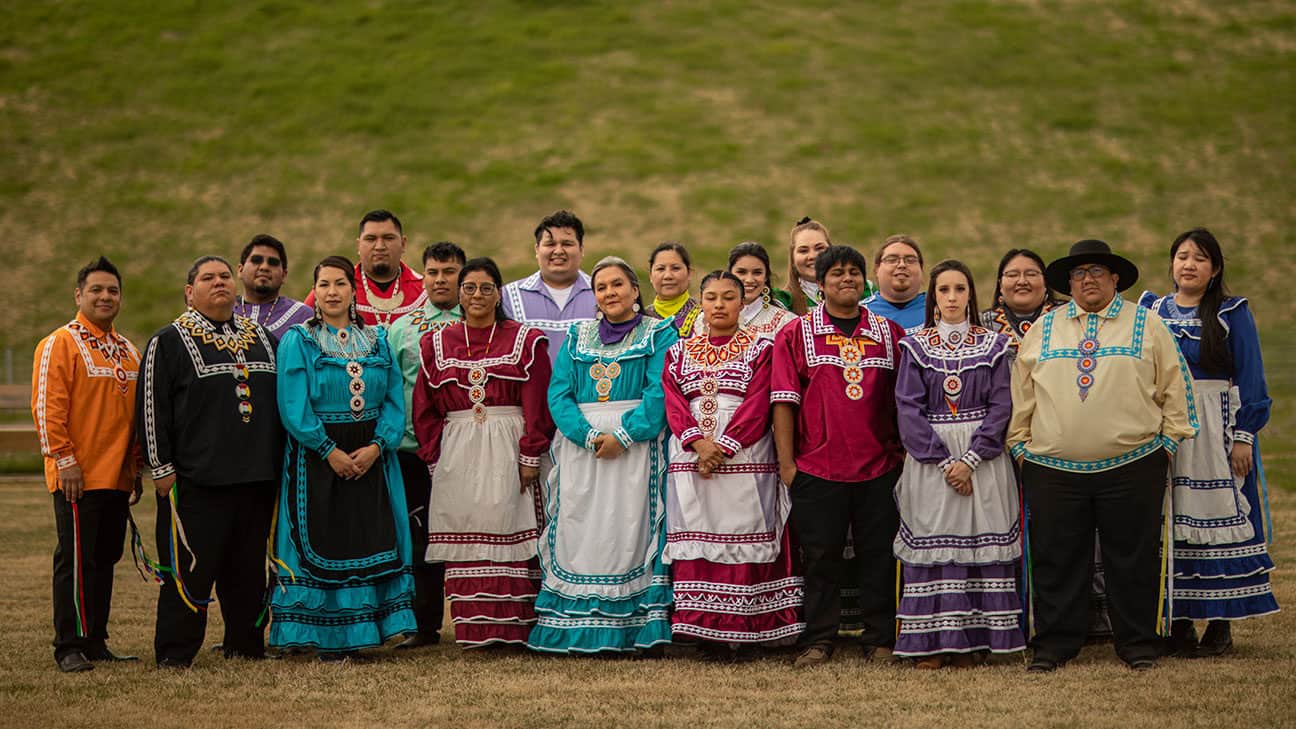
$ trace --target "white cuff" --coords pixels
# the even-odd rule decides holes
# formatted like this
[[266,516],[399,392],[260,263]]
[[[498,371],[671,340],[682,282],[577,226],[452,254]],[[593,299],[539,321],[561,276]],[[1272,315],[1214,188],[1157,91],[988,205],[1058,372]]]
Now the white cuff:
[[1240,430],[1235,430],[1233,436],[1234,441],[1254,445],[1256,436],[1252,433]]
[[970,449],[959,458],[960,461],[969,466],[970,469],[975,470],[983,459],[977,453]]
[[613,434],[623,447],[628,450],[633,444],[633,440],[627,431],[622,427],[618,427]]
[[173,464],[169,463],[156,467],[151,469],[151,476],[154,481],[159,480],[172,475],[175,473],[175,468]]
[[61,470],[78,465],[77,461],[74,454],[70,453],[64,456],[58,457],[55,460],[56,467]]
[[518,461],[520,465],[538,468],[540,465],[540,458],[537,456],[527,456],[519,453]]

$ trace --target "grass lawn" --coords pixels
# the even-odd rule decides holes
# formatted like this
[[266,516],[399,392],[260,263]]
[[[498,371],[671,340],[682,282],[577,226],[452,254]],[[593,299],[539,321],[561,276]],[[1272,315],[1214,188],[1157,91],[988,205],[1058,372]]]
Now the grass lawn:
[[[667,659],[653,661],[468,653],[448,644],[403,655],[387,649],[373,651],[374,662],[351,666],[323,665],[307,657],[258,663],[230,662],[204,650],[190,672],[157,672],[150,664],[156,588],[139,580],[128,557],[118,566],[110,642],[115,650],[144,656],[142,663],[102,666],[87,674],[59,675],[52,662],[49,593],[53,524],[48,497],[34,480],[0,481],[0,506],[8,523],[0,554],[8,568],[0,605],[5,627],[0,632],[0,713],[12,727],[256,726],[366,727],[705,726],[732,727],[904,726],[917,727],[1099,726],[1272,727],[1292,724],[1291,669],[1296,658],[1296,584],[1296,493],[1274,494],[1276,593],[1286,612],[1235,625],[1236,654],[1218,660],[1166,660],[1153,672],[1138,675],[1123,667],[1108,646],[1087,647],[1079,659],[1054,675],[1026,675],[1020,657],[1007,657],[989,668],[921,673],[907,667],[865,665],[853,647],[843,648],[831,665],[808,671],[793,670],[784,656],[737,667],[718,667],[698,662],[687,649],[673,649]],[[138,524],[152,525],[153,503],[147,498],[135,510]],[[220,640],[219,618],[209,628],[209,643]]]
[[[305,293],[312,263],[328,253],[354,254],[355,223],[368,208],[390,207],[406,222],[412,263],[426,243],[445,238],[497,259],[511,277],[532,269],[530,230],[545,213],[568,206],[587,222],[586,269],[601,255],[618,252],[644,268],[648,249],[665,238],[684,240],[703,270],[719,265],[729,247],[745,238],[765,242],[781,272],[788,229],[805,213],[825,221],[838,241],[871,251],[887,233],[913,233],[931,262],[955,255],[971,264],[988,299],[996,260],[1007,247],[1031,246],[1051,260],[1081,237],[1103,237],[1141,265],[1144,289],[1167,290],[1165,251],[1176,232],[1205,224],[1223,240],[1233,289],[1253,299],[1276,409],[1263,437],[1277,529],[1275,587],[1281,604],[1295,606],[1296,474],[1296,305],[1290,231],[1296,230],[1296,5],[1285,0],[1130,2],[965,1],[625,3],[533,0],[421,3],[406,0],[114,3],[10,1],[0,9],[0,247],[8,265],[0,296],[0,349],[10,349],[21,382],[37,339],[72,316],[72,273],[95,254],[106,253],[124,269],[126,300],[119,327],[139,345],[180,310],[184,270],[199,253],[234,255],[255,232],[273,233],[290,247],[289,293]],[[5,587],[0,596],[0,723],[16,726],[572,726],[625,724],[675,726],[1269,726],[1292,725],[1296,621],[1291,611],[1236,626],[1237,656],[1213,661],[1170,661],[1148,675],[1131,674],[1102,646],[1055,676],[1027,676],[1014,660],[981,670],[930,674],[862,664],[851,649],[824,670],[796,673],[777,659],[730,669],[699,664],[686,653],[658,662],[462,654],[451,645],[360,666],[323,666],[306,659],[233,665],[204,652],[193,672],[158,674],[145,663],[59,676],[50,658],[49,572],[54,539],[50,505],[36,479],[0,481]],[[150,657],[155,592],[125,562],[118,571],[112,645]],[[139,524],[152,524],[152,503],[137,507]],[[0,471],[22,461],[0,454]]]
[[1147,284],[1165,290],[1164,250],[1177,232],[1201,223],[1215,229],[1225,244],[1236,289],[1265,300],[1263,324],[1276,329],[1296,321],[1292,300],[1277,293],[1296,270],[1284,251],[1296,222],[1296,63],[1296,7],[1282,0],[1135,2],[970,1],[622,3],[356,1],[324,4],[285,0],[248,3],[40,2],[14,0],[0,18],[0,240],[11,258],[0,305],[9,315],[0,342],[24,360],[38,338],[70,316],[71,273],[94,253],[106,252],[125,268],[127,301],[121,325],[139,343],[179,311],[184,270],[199,253],[235,254],[254,233],[270,231],[290,246],[290,291],[305,292],[312,263],[327,253],[354,253],[354,226],[365,209],[387,206],[403,218],[411,238],[410,262],[428,242],[446,237],[499,259],[511,276],[527,271],[534,223],[558,207],[572,207],[589,225],[587,262],[614,251],[645,267],[649,248],[667,237],[684,240],[708,269],[736,242],[754,237],[781,255],[791,223],[808,213],[828,223],[836,240],[872,250],[889,232],[914,233],[932,261],[955,254],[971,263],[984,284],[1003,249],[1027,244],[1051,258],[1081,237],[1104,237],[1144,265]]

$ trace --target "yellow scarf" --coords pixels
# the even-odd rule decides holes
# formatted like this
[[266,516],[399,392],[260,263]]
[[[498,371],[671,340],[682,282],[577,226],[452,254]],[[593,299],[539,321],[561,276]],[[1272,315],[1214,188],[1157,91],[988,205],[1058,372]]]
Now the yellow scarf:
[[686,304],[689,299],[689,293],[687,290],[674,299],[665,300],[655,297],[652,304],[655,311],[662,319],[672,318]]

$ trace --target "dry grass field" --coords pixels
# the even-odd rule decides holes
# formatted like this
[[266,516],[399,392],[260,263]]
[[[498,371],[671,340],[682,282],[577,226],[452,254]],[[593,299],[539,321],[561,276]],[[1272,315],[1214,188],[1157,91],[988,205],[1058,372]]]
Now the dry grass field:
[[[1019,658],[980,669],[920,673],[908,667],[865,665],[853,647],[842,648],[833,664],[809,671],[794,671],[783,656],[741,666],[719,667],[699,662],[686,649],[675,649],[663,660],[598,659],[464,652],[447,644],[408,655],[385,649],[372,651],[373,661],[356,665],[324,665],[305,657],[256,663],[227,661],[205,650],[189,672],[159,672],[150,663],[156,588],[139,580],[127,557],[118,567],[110,645],[117,651],[142,655],[141,663],[102,666],[87,674],[59,675],[52,662],[49,596],[53,524],[48,498],[37,481],[17,479],[0,482],[0,512],[7,516],[0,552],[6,571],[0,613],[0,724],[11,727],[412,727],[774,727],[889,726],[958,728],[1033,726],[1273,727],[1296,724],[1291,678],[1296,665],[1296,587],[1296,494],[1275,488],[1273,510],[1277,533],[1275,588],[1286,612],[1235,627],[1236,654],[1216,660],[1165,660],[1157,670],[1141,675],[1127,670],[1105,645],[1086,648],[1080,659],[1054,675],[1027,675]],[[152,506],[148,499],[135,509],[138,523],[152,524]],[[209,643],[219,639],[218,617],[208,629]]]

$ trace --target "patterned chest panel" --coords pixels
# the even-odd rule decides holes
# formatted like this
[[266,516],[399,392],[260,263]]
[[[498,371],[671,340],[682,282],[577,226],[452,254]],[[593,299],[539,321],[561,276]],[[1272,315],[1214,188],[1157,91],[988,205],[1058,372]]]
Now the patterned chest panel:
[[407,326],[413,331],[420,335],[429,331],[437,331],[460,321],[449,313],[439,317],[430,317],[426,307],[422,307],[407,316],[404,321],[408,322]]
[[587,362],[596,360],[609,361],[627,358],[647,356],[651,354],[655,331],[658,326],[670,326],[670,322],[645,318],[636,327],[619,341],[611,345],[604,345],[599,338],[597,321],[584,322],[579,325],[577,335],[571,349],[574,359]]
[[[1121,356],[1141,358],[1147,317],[1150,311],[1142,307],[1135,307],[1133,327],[1128,344],[1114,345],[1101,343],[1090,351],[1083,351],[1079,345],[1068,347],[1055,347],[1054,333],[1059,320],[1066,321],[1076,316],[1076,306],[1073,301],[1066,306],[1051,311],[1042,318],[1040,325],[1044,327],[1039,360],[1043,361],[1053,359],[1082,359]],[[1086,316],[1085,330],[1081,340],[1101,341],[1102,322],[1109,317],[1099,314],[1095,316]],[[1111,307],[1109,320],[1116,320],[1124,306],[1123,299],[1117,297]]]
[[[895,342],[887,320],[862,307],[860,324],[854,337],[848,338],[841,334],[826,315],[824,308],[820,306],[804,316],[801,331],[803,348],[808,366],[830,365],[841,368],[860,368],[871,367],[895,370],[896,365]],[[841,353],[847,349],[860,351],[862,356],[858,361],[846,362]],[[844,346],[852,342],[854,347]]]
[[137,379],[140,354],[130,342],[116,332],[108,332],[101,338],[96,336],[78,321],[73,320],[65,326],[77,348],[89,377],[105,377],[123,382]]
[[671,373],[685,394],[707,394],[707,391],[718,386],[718,390],[741,395],[745,393],[754,372],[754,363],[764,351],[772,346],[770,341],[759,336],[750,329],[741,329],[725,345],[712,345],[706,334],[700,334],[678,342],[671,347],[675,350],[675,361]]
[[514,331],[512,343],[508,350],[495,356],[469,359],[450,354],[446,336],[467,331],[462,328],[439,327],[431,335],[434,371],[424,371],[431,387],[435,388],[452,383],[469,390],[482,386],[491,378],[519,381],[528,380],[530,364],[540,337],[528,335],[535,328],[523,324]]
[[[592,316],[581,316],[564,319],[554,303],[538,290],[543,285],[538,271],[526,279],[508,284],[503,289],[504,295],[512,312],[513,317],[530,325],[551,332],[565,332],[573,323],[594,321]],[[566,305],[571,306],[575,300],[588,290],[589,282],[588,276],[582,272],[579,277],[581,287],[572,291]],[[535,301],[534,305],[527,307],[526,301]]]
[[275,355],[263,328],[252,320],[235,315],[233,326],[224,326],[222,331],[216,331],[211,323],[196,312],[188,311],[175,320],[172,324],[192,362],[196,376],[202,378],[218,375],[231,375],[244,366],[249,372],[265,372],[272,373],[276,371]]
[[935,327],[921,330],[901,341],[899,345],[908,349],[919,363],[926,367],[947,373],[958,373],[985,366],[991,366],[1010,349],[1008,338],[978,326],[970,326],[966,336],[954,346],[943,340]]

